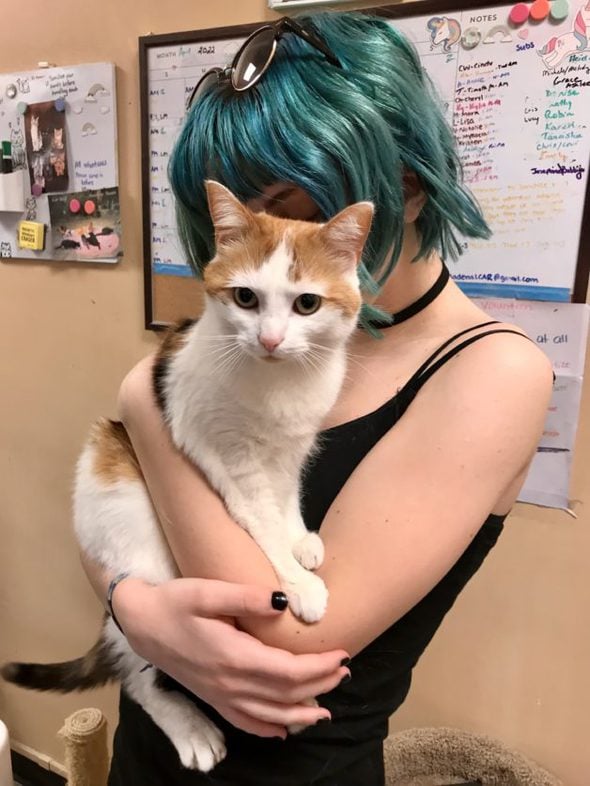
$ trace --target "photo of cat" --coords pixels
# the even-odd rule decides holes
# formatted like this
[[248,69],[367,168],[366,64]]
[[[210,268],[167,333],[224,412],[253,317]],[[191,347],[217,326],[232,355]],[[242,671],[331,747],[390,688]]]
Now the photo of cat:
[[53,100],[40,103],[30,104],[25,115],[25,138],[32,194],[38,196],[42,193],[61,192],[68,190],[67,137],[65,127],[66,112],[57,110]]
[[[114,261],[123,255],[118,188],[81,191],[49,196],[48,199],[55,255],[56,260],[75,260],[94,261],[107,260]],[[85,212],[84,207],[87,203],[93,204],[93,211],[90,215]],[[73,202],[79,206],[78,212],[72,213],[70,206]],[[51,155],[57,159],[65,154],[54,151]]]

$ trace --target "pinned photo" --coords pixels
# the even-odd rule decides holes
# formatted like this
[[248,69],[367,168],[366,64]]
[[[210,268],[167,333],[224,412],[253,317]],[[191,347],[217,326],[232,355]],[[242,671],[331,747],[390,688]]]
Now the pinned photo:
[[48,196],[55,259],[95,261],[107,260],[114,261],[123,254],[121,232],[120,210],[118,188],[107,188]]
[[25,117],[25,138],[32,194],[38,196],[44,193],[67,191],[69,179],[68,175],[65,118],[65,112],[58,109],[55,100],[28,105]]

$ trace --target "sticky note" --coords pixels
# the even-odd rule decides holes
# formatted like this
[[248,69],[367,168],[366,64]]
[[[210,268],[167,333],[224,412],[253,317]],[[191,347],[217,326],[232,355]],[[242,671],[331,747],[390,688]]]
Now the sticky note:
[[18,244],[19,248],[34,250],[43,250],[45,243],[45,224],[33,221],[20,221],[18,225]]

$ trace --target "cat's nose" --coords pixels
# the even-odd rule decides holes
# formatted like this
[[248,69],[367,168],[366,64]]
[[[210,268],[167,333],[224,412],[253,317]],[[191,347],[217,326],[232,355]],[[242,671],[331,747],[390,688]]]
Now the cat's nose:
[[259,335],[259,342],[265,350],[266,349],[269,353],[275,352],[273,351],[282,343],[283,339],[282,337]]

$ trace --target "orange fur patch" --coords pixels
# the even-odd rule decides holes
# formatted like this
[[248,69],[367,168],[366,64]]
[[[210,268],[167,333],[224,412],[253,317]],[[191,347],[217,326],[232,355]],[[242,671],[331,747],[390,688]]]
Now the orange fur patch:
[[207,266],[204,274],[205,290],[211,295],[226,301],[230,300],[229,283],[237,272],[259,268],[283,241],[294,257],[289,273],[290,281],[297,282],[304,276],[328,287],[324,300],[343,311],[348,317],[354,315],[361,305],[360,295],[342,278],[342,269],[333,250],[329,249],[321,237],[320,226],[307,222],[281,218],[262,213],[252,214],[253,224],[244,241],[220,247],[214,263]]
[[122,423],[105,419],[101,419],[93,425],[90,435],[90,443],[94,448],[94,463],[93,470],[100,479],[109,485],[121,480],[138,480],[143,479],[139,463],[128,435]]

